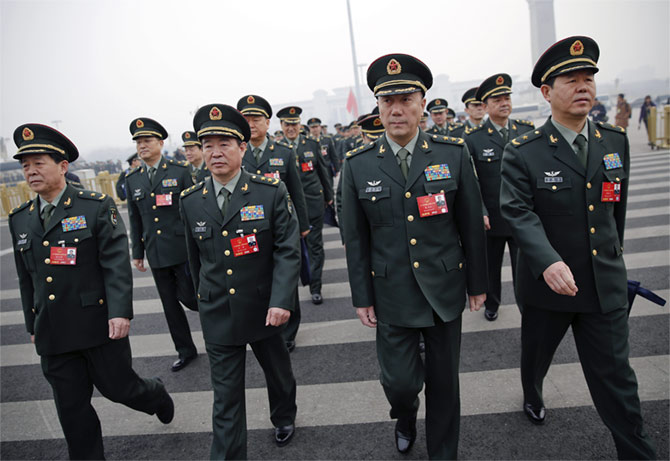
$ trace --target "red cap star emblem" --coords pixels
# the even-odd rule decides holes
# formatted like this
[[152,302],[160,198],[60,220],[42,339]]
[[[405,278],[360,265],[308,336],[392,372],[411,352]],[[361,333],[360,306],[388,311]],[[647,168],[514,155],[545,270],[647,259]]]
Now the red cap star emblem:
[[504,78],[502,76],[498,76],[496,80],[496,85],[502,85],[504,82]]
[[144,122],[140,119],[139,118],[136,122],[136,127],[139,128],[143,128],[144,126]]
[[187,132],[184,134],[184,138],[186,139],[190,139],[191,136],[189,132]]
[[571,45],[570,50],[570,54],[573,56],[578,56],[582,54],[583,54],[584,48],[583,43],[579,40],[577,40]]
[[254,104],[255,102],[255,98],[251,95],[249,95],[247,99],[247,103],[250,104]]
[[22,136],[24,141],[29,141],[34,139],[34,133],[28,128],[26,126],[22,132]]
[[296,113],[295,108],[290,108],[289,113],[289,114],[294,115]]
[[210,111],[209,116],[211,121],[212,120],[221,120],[222,118],[222,114],[220,110],[216,107],[213,107]]
[[389,75],[393,75],[398,74],[401,72],[402,68],[400,64],[397,60],[393,59],[392,59],[388,62],[387,67],[387,72]]

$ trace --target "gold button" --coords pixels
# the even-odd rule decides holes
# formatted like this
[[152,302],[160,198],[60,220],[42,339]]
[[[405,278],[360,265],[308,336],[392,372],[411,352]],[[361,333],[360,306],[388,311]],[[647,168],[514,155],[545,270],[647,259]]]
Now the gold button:
[[152,208],[153,209],[155,210],[157,208],[156,205],[153,205]]
[[594,205],[589,205],[588,209],[590,210],[588,211],[594,211],[594,207],[595,209]]
[[414,268],[419,268],[419,264],[420,266],[419,262],[414,262],[413,265]]
[[50,264],[51,260],[48,258],[47,258],[44,260],[45,264]]
[[50,276],[49,276],[47,277],[46,278],[46,282],[51,283],[53,280],[54,279]]
[[257,233],[257,229],[255,227],[253,230],[253,233]]
[[615,180],[616,182],[620,182],[620,178],[618,177],[616,177]]
[[228,234],[228,233],[225,229],[222,233],[222,236],[226,237]]
[[592,253],[595,257],[598,253],[597,250],[594,249],[592,252]]
[[591,189],[592,187],[592,185],[589,181],[586,185],[587,189]]
[[199,239],[201,240],[204,238],[201,236],[199,236]]
[[372,202],[376,201],[376,196],[372,196],[371,201],[374,201]]
[[591,227],[590,230],[590,232],[591,234],[595,234],[596,230],[595,227]]
[[45,246],[45,247],[49,245],[49,242],[47,241],[43,241],[43,246]]
[[415,219],[414,218],[412,215],[408,215],[407,218],[408,221],[411,222]]
[[552,185],[552,190],[556,190],[557,188],[557,186],[556,185]]
[[230,255],[230,251],[229,250],[225,250],[224,253],[225,256],[229,256]]
[[261,171],[259,170],[257,170],[257,174],[261,174]]
[[157,217],[155,217],[154,220],[154,222],[159,222],[159,218]]
[[36,313],[35,308],[32,308],[32,312],[35,314]]
[[414,246],[415,245],[417,244],[417,240],[413,238],[410,240],[410,244]]
[[104,304],[104,300],[103,299],[99,299],[99,301],[98,301],[100,305]]
[[156,194],[152,192],[150,195],[152,197],[156,196],[154,195]]
[[50,294],[48,298],[48,299],[52,301],[55,300],[55,296],[54,294]]
[[441,192],[443,195],[444,191],[445,190],[440,190],[440,194]]
[[20,248],[20,252],[23,252],[24,250],[24,248]]
[[198,299],[202,298],[201,297],[199,293],[197,295]]
[[488,157],[487,162],[491,162],[491,159],[489,158]]
[[76,237],[74,240],[75,243],[78,243],[79,241],[78,237],[77,239]]
[[459,263],[459,269],[462,269],[463,267],[463,263]]
[[409,199],[409,197],[410,199],[412,195],[411,192],[409,192],[409,191],[405,193],[405,197]]
[[374,278],[375,274],[375,271],[371,271],[371,274]]
[[162,233],[160,229],[158,231],[157,229],[157,234],[160,235]]
[[230,294],[233,295],[235,294],[235,289],[233,288],[232,287],[229,291]]
[[233,273],[232,269],[229,269],[226,271],[227,275],[232,275]]

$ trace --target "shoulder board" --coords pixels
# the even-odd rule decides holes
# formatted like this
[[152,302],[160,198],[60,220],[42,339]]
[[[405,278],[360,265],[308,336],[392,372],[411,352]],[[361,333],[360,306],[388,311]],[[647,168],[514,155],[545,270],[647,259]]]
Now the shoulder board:
[[464,142],[463,138],[454,137],[434,134],[435,135],[430,136],[430,137],[433,141],[448,144],[459,145],[464,144]]
[[377,144],[374,143],[370,143],[368,144],[362,145],[354,149],[347,152],[346,154],[346,158],[349,158],[371,149]]
[[526,132],[522,135],[515,138],[510,141],[514,146],[519,146],[541,137],[542,132],[536,129],[536,130]]
[[126,175],[126,177],[128,177],[137,172],[142,168],[139,166],[138,166],[129,171]]
[[29,206],[32,202],[32,200],[29,200],[25,202],[17,207],[13,209],[9,212],[8,216],[11,216],[16,213],[24,209]]
[[168,163],[172,165],[176,165],[182,167],[186,167],[188,166],[188,162],[171,159],[170,160],[169,158]]
[[[469,132],[467,133],[473,133],[477,131],[482,129],[483,127],[483,123],[473,128],[469,128]],[[468,129],[466,126],[466,130]]]
[[280,141],[275,141],[275,144],[279,145],[283,147],[290,148],[290,144],[282,140],[278,140]]
[[197,190],[201,189],[205,183],[205,181],[202,181],[186,189],[182,190],[180,197],[184,197],[188,195]]
[[96,200],[100,201],[104,200],[107,196],[106,194],[88,190],[81,190],[77,193],[76,197],[81,198],[89,200]]
[[270,185],[277,186],[280,184],[281,180],[279,179],[273,178],[257,175],[251,175],[250,177],[253,182],[265,184]]
[[534,127],[534,123],[532,121],[521,119],[515,119],[515,122],[519,124],[529,126]]
[[459,122],[456,122],[451,125],[451,129],[454,129],[459,128],[463,126],[463,123]]
[[597,122],[598,125],[604,129],[620,133],[624,133],[626,132],[625,128],[618,126],[613,125],[605,122]]

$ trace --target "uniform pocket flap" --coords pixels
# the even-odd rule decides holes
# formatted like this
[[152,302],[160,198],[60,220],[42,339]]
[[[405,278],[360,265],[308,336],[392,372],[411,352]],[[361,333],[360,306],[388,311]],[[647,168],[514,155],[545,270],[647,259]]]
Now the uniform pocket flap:
[[198,288],[198,295],[197,293],[198,300],[205,301],[209,301],[210,299],[210,291],[211,291],[209,286],[203,283],[201,283]]
[[90,307],[97,306],[101,307],[104,306],[104,297],[101,293],[97,292],[86,292],[80,294],[81,303],[83,307]]
[[385,262],[381,261],[373,261],[372,264],[371,273],[372,277],[386,277],[386,272],[387,266]]
[[25,251],[31,248],[31,239],[20,239],[17,241],[16,248],[20,251]]
[[[551,191],[556,192],[561,190],[566,189],[572,188],[572,178],[568,177],[545,177],[541,178],[537,178],[537,188]],[[551,181],[546,181],[549,179]]]
[[459,254],[448,256],[449,257],[442,258],[442,262],[444,267],[446,271],[457,270],[462,270],[465,266],[465,264],[463,256]]
[[618,183],[622,181],[623,179],[627,178],[627,173],[621,167],[616,169],[608,170],[604,170],[604,174],[608,181],[611,182]]
[[[209,238],[212,236],[212,229],[211,227],[199,226],[195,226],[192,230],[192,234],[195,239],[199,239],[201,240]],[[182,230],[182,234],[176,234],[179,235],[183,235],[183,228]],[[180,229],[176,229],[176,233],[178,230]]]
[[451,180],[440,180],[438,181],[429,181],[424,184],[424,188],[426,192],[430,194],[441,193],[446,193],[451,191],[457,189],[457,185],[455,181]]

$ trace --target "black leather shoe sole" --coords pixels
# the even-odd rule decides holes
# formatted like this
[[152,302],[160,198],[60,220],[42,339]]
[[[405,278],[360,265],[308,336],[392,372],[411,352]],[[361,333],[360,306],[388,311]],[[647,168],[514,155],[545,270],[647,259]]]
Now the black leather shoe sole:
[[498,312],[491,311],[487,310],[485,310],[485,314],[484,312],[485,318],[489,321],[495,321],[498,317]]
[[318,305],[323,303],[323,299],[320,293],[313,293],[311,296],[313,304]]
[[179,359],[174,362],[171,367],[171,372],[175,372],[179,371],[184,368],[197,357],[197,355],[195,356],[190,357],[183,359]]
[[531,404],[525,403],[523,407],[524,412],[528,418],[532,423],[536,425],[540,425],[544,424],[545,419],[546,415],[546,411],[545,407],[535,408]]
[[295,349],[296,345],[295,341],[287,341],[286,344],[287,349],[290,354],[294,349]]
[[286,426],[280,427],[275,428],[275,441],[278,446],[282,447],[286,445],[290,442],[294,435],[295,431],[295,425]]

